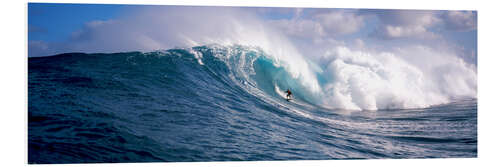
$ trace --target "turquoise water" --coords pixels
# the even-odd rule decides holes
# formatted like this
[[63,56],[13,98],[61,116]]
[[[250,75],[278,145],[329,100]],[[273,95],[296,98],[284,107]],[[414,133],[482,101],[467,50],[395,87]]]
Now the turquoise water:
[[[107,54],[93,54],[73,53],[28,59],[28,163],[77,163],[142,162],[292,160],[363,159],[390,158],[418,158],[477,157],[477,99],[459,98],[450,103],[415,109],[380,109],[376,111],[355,111],[327,108],[316,102],[319,98],[275,61],[258,48],[239,46],[224,47],[216,46],[200,46],[195,48],[177,49],[147,53],[134,52]],[[287,87],[294,93],[294,100],[287,102],[283,97]]]

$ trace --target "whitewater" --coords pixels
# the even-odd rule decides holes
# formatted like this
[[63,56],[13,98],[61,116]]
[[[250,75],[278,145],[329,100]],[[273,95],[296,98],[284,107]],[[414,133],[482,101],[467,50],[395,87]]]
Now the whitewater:
[[[134,51],[148,52],[176,48],[186,49],[203,46],[224,47],[231,51],[231,47],[238,46],[261,50],[263,57],[270,60],[274,67],[281,68],[290,76],[274,76],[282,79],[274,82],[277,90],[293,88],[303,100],[323,107],[356,110],[400,109],[421,108],[448,103],[455,98],[476,98],[477,90],[477,68],[475,63],[464,61],[457,52],[444,47],[430,47],[418,43],[388,47],[381,47],[371,43],[364,44],[368,47],[358,47],[341,42],[334,44],[321,44],[314,39],[303,41],[288,36],[280,29],[261,19],[257,15],[242,8],[219,8],[185,7],[167,8],[145,7],[135,12],[131,18],[119,20],[97,21],[89,23],[85,29],[78,33],[79,37],[94,36],[94,41],[64,45],[73,52],[92,53],[112,53]],[[224,53],[216,57],[226,62],[234,54]],[[193,54],[200,64],[203,65],[203,55],[194,50]],[[252,67],[233,67],[242,68],[252,71]],[[247,62],[248,66],[254,65]]]
[[[228,9],[214,11],[189,8],[197,14],[185,15],[186,10],[168,10],[160,20],[144,23],[139,20],[157,15],[159,11],[149,10],[132,22],[138,26],[145,25],[153,31],[162,31],[160,36],[142,35],[133,39],[136,44],[125,48],[118,41],[113,49],[101,48],[98,44],[82,45],[74,51],[88,53],[66,53],[43,57],[29,57],[28,62],[28,163],[42,163],[161,162],[289,160],[363,159],[378,158],[464,158],[477,157],[477,67],[452,53],[420,45],[408,46],[386,50],[372,50],[343,45],[333,45],[317,49],[312,43],[310,49],[297,49],[296,43],[251,15]],[[117,32],[131,32],[122,20],[92,24],[106,29],[121,29]],[[286,89],[293,91],[293,100],[287,102],[284,98]],[[102,42],[112,42],[103,37]]]
[[[301,75],[295,76],[261,49],[252,47],[212,45],[145,53],[135,52],[108,54],[93,54],[71,53],[47,57],[29,58],[28,71],[28,159],[30,163],[84,163],[107,162],[137,162],[271,160],[326,159],[477,157],[477,103],[475,98],[458,98],[444,104],[408,109],[397,107],[413,101],[403,101],[391,109],[365,110],[333,109],[325,93],[318,93],[303,81]],[[295,93],[291,102],[284,100],[284,92],[288,87]],[[329,78],[317,81],[318,87],[332,85]]]
[[[476,98],[477,92],[477,65],[464,61],[455,51],[450,51],[445,48],[437,48],[416,44],[404,46],[384,47],[377,49],[366,47],[357,47],[346,44],[332,44],[322,45],[315,42],[309,43],[297,42],[269,23],[260,19],[255,14],[236,8],[220,8],[184,7],[161,10],[154,8],[148,8],[140,12],[136,18],[118,23],[113,22],[100,24],[101,29],[115,29],[119,28],[126,32],[131,32],[136,29],[127,29],[127,22],[144,25],[152,32],[162,32],[154,35],[143,34],[132,40],[137,43],[129,47],[107,50],[95,50],[96,45],[86,49],[98,52],[122,52],[127,50],[148,52],[152,50],[162,50],[166,48],[191,48],[201,46],[233,47],[237,45],[260,50],[265,58],[270,59],[274,67],[283,68],[284,72],[291,76],[273,76],[279,78],[286,78],[274,82],[277,90],[295,89],[302,100],[328,108],[335,108],[351,110],[366,110],[422,108],[448,103],[455,98]],[[220,59],[229,58],[232,54],[216,55]],[[202,64],[201,55],[194,51],[197,60]],[[103,42],[115,43],[104,38]],[[243,67],[249,70],[253,67]]]

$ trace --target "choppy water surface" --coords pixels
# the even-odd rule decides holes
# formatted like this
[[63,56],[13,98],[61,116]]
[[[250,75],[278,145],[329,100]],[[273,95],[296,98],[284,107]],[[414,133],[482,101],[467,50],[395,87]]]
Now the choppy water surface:
[[[64,163],[206,161],[277,160],[369,159],[376,158],[420,158],[477,157],[477,99],[457,99],[450,103],[418,109],[380,109],[376,111],[354,111],[325,108],[315,102],[310,93],[304,92],[296,80],[283,68],[278,66],[261,51],[238,46],[230,48],[216,48],[207,46],[185,49],[173,49],[162,52],[144,53],[137,52],[109,54],[68,54],[39,58],[28,58],[28,163]],[[295,95],[294,100],[287,102],[280,93],[290,87]]]

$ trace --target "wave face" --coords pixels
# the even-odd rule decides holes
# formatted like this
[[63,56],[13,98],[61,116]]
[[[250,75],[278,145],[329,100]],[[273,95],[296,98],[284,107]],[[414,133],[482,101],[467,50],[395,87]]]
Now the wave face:
[[[132,162],[183,161],[271,160],[311,159],[386,158],[467,157],[475,157],[477,153],[477,125],[475,89],[471,90],[467,78],[462,79],[457,89],[463,88],[460,100],[450,100],[449,95],[454,95],[454,91],[442,89],[431,82],[426,82],[425,71],[408,64],[390,54],[372,56],[339,47],[323,60],[323,64],[315,64],[300,57],[279,57],[260,48],[237,45],[206,45],[188,48],[145,53],[137,52],[106,54],[86,54],[72,53],[40,58],[29,58],[28,73],[28,159],[30,163]],[[287,88],[293,91],[293,99],[290,103],[284,100],[284,92]],[[459,66],[457,73],[466,74],[470,72]],[[380,110],[376,112],[354,111],[363,110]]]

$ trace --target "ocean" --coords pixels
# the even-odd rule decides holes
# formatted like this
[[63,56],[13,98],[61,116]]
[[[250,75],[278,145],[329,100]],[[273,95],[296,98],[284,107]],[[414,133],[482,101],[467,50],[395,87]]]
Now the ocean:
[[[323,99],[332,98],[313,91],[319,87],[308,87],[309,79],[305,76],[296,76],[289,67],[285,66],[261,49],[254,47],[235,45],[230,46],[206,45],[189,48],[180,48],[151,52],[133,52],[98,54],[69,53],[45,57],[28,57],[28,164],[90,163],[237,161],[364,159],[439,158],[477,158],[477,98],[453,98],[445,103],[434,104],[421,107],[405,107],[409,100],[388,100],[387,105],[368,108],[354,108],[337,107]],[[316,76],[320,89],[332,80]],[[287,88],[293,92],[292,101],[286,101],[284,92]]]

